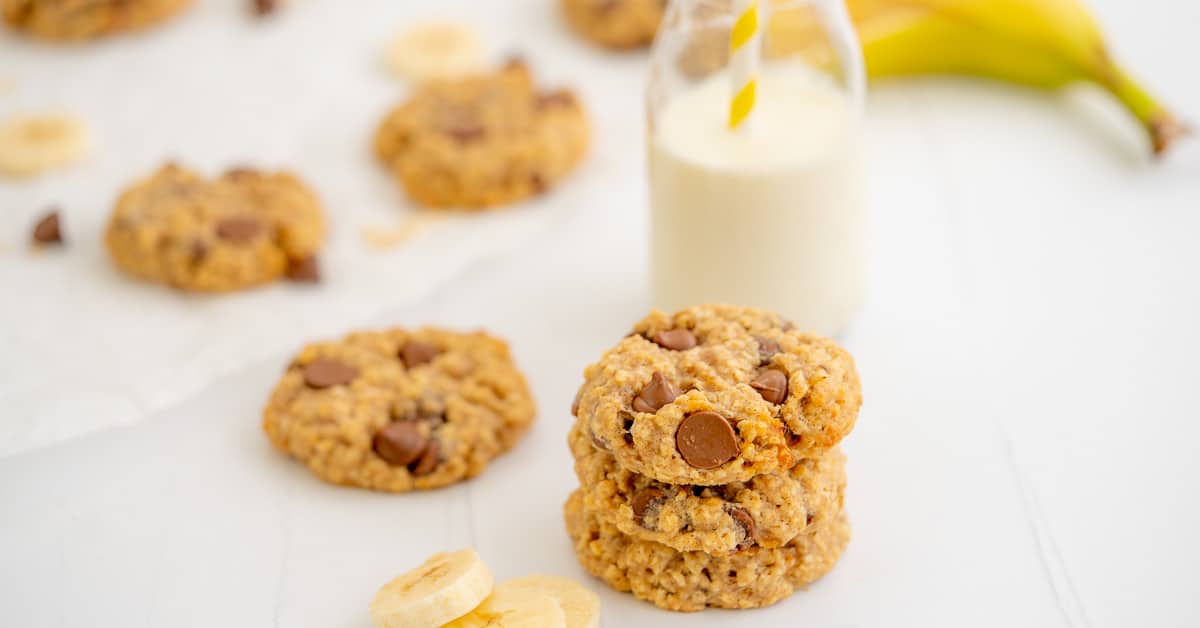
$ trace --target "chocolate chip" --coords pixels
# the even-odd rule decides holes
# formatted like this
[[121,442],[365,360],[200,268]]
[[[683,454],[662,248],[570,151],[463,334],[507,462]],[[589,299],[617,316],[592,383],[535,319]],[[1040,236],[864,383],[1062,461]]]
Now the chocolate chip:
[[316,283],[320,281],[319,265],[316,256],[310,256],[299,260],[292,260],[290,263],[286,273],[287,278],[293,281],[301,282]]
[[252,7],[256,15],[261,16],[265,16],[273,13],[278,8],[279,0],[253,0]]
[[632,428],[634,424],[634,417],[626,413],[622,412],[621,417],[623,420],[623,431],[624,429],[623,438],[628,445],[634,445],[634,439],[632,433]]
[[756,336],[755,339],[757,341],[760,360],[760,365],[769,361],[771,357],[781,352],[781,347],[778,342],[772,339],[764,337]]
[[796,433],[787,426],[783,426],[788,445],[792,447],[798,446],[803,440],[803,436]]
[[690,349],[696,346],[697,342],[695,335],[689,330],[684,328],[678,328],[669,330],[656,332],[652,338],[653,342],[667,349],[680,351]]
[[34,243],[43,245],[48,244],[62,244],[63,238],[60,226],[60,218],[57,210],[52,210],[38,221],[33,229],[32,236]]
[[432,344],[416,340],[411,340],[401,349],[400,356],[407,368],[413,368],[431,362],[440,352],[438,348]]
[[236,166],[224,172],[224,177],[234,180],[243,179],[253,177],[259,174],[257,170],[246,166]]
[[485,136],[485,130],[482,126],[476,125],[458,125],[444,129],[445,134],[449,136],[459,143],[464,144],[480,140]]
[[223,219],[216,225],[216,232],[219,238],[238,244],[251,241],[264,231],[262,223],[253,218],[238,216]]
[[685,461],[693,467],[701,469],[712,469],[718,467],[735,458],[740,450],[737,436],[733,428],[725,418],[715,412],[705,411],[686,416],[677,429],[675,437],[678,451]]
[[743,539],[737,546],[737,550],[743,550],[755,544],[756,540],[756,528],[755,523],[751,515],[743,508],[736,506],[728,506],[727,511],[731,518],[744,530]]
[[328,358],[320,358],[304,367],[303,375],[306,385],[315,389],[322,389],[334,386],[347,384],[353,381],[359,374],[358,369],[336,359]]
[[786,374],[779,370],[771,369],[763,372],[749,384],[768,402],[774,404],[782,403],[787,398],[788,390],[788,379]]
[[604,441],[597,436],[594,432],[589,429],[589,434],[591,441],[592,445],[597,449],[603,451],[610,451],[610,449]]
[[199,265],[207,257],[209,250],[208,244],[205,241],[198,239],[192,241],[189,252],[190,256],[189,262],[194,266]]
[[562,89],[537,95],[536,106],[540,109],[544,109],[562,106],[565,107],[574,105],[576,101],[575,97],[571,91]]
[[427,475],[435,470],[440,461],[440,444],[435,440],[430,440],[415,465],[410,466],[410,472],[416,476],[422,476]]
[[635,411],[646,413],[654,413],[662,407],[676,399],[680,394],[677,388],[671,384],[661,372],[655,371],[650,382],[633,401],[632,406]]
[[501,68],[505,70],[516,69],[523,69],[528,65],[523,55],[514,53],[509,55]]
[[667,499],[666,493],[661,489],[654,487],[646,487],[636,492],[632,498],[631,502],[631,506],[636,517],[640,520],[646,515],[651,508],[659,505]]
[[417,423],[409,421],[395,421],[390,423],[376,433],[373,439],[373,447],[376,453],[388,463],[395,466],[406,466],[418,460],[426,449],[428,439],[421,433]]
[[546,191],[547,187],[545,180],[539,173],[535,172],[530,174],[530,185],[535,195],[543,194]]

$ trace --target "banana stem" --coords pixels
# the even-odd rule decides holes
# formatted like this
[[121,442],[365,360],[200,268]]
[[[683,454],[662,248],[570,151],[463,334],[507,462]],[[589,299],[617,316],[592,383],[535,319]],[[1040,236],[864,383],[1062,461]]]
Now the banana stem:
[[1105,88],[1124,104],[1127,109],[1139,120],[1149,135],[1155,155],[1162,156],[1175,140],[1190,134],[1190,128],[1181,122],[1168,110],[1159,103],[1122,69],[1113,66],[1102,82]]

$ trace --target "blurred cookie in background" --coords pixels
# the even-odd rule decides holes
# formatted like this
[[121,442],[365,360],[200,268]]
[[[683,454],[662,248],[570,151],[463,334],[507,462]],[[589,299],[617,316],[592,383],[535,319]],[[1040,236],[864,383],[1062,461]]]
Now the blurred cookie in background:
[[78,41],[96,38],[112,34],[141,30],[158,23],[180,12],[191,4],[191,0],[0,0],[0,10],[5,21],[13,28],[43,39],[59,41]]
[[414,92],[413,96],[386,116],[375,135],[374,150],[379,160],[388,168],[414,201],[428,207],[482,208],[515,202],[547,191],[576,167],[588,148],[590,132],[586,114],[576,94],[566,89],[538,89],[525,62],[514,59],[494,73],[425,83]]
[[561,9],[567,22],[578,34],[595,43],[613,49],[633,49],[647,46],[652,42],[667,5],[667,0],[560,0]]
[[314,193],[296,177],[287,172],[269,173],[247,168],[236,168],[211,181],[175,164],[167,164],[150,177],[132,184],[118,199],[104,238],[110,255],[121,269],[136,277],[188,291],[216,292],[237,290],[287,277],[296,281],[313,282],[319,279],[316,256],[325,234],[324,214]]

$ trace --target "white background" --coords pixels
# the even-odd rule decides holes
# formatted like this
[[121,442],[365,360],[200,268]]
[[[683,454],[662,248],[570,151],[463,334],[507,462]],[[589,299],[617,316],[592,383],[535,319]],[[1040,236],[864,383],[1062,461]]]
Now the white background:
[[[81,167],[27,184],[0,183],[0,452],[22,452],[0,460],[0,618],[14,626],[369,626],[364,607],[378,585],[438,550],[474,545],[501,578],[540,571],[578,577],[602,596],[606,626],[799,625],[824,626],[1200,626],[1200,504],[1200,409],[1200,247],[1200,144],[1184,144],[1164,163],[1147,163],[1134,129],[1102,101],[1084,94],[1050,95],[970,81],[911,81],[875,87],[868,104],[868,189],[871,217],[869,303],[844,342],[858,358],[867,402],[848,445],[853,542],[835,572],[768,611],[674,615],[610,590],[578,569],[561,522],[561,505],[574,483],[565,442],[569,403],[583,368],[645,312],[645,192],[640,94],[644,57],[598,53],[567,34],[549,2],[298,2],[268,22],[254,22],[234,1],[207,3],[148,35],[77,48],[53,49],[5,33],[0,41],[1,112],[62,107],[85,115],[97,132],[97,150]],[[258,430],[259,410],[289,354],[304,341],[365,325],[428,323],[490,329],[509,338],[542,411],[531,434],[476,481],[428,494],[390,496],[326,486],[271,450]],[[402,91],[379,66],[389,34],[418,16],[441,14],[472,22],[497,53],[522,49],[544,77],[576,86],[595,117],[595,148],[579,174],[539,203],[477,219],[446,222],[402,250],[370,253],[357,236],[361,226],[395,224],[409,209],[365,149],[370,129]],[[327,283],[315,291],[282,285],[239,295],[197,299],[125,280],[108,265],[98,241],[116,190],[169,155],[208,171],[243,162],[294,167],[320,190],[334,224]],[[1195,36],[1200,10],[1192,3],[1093,1],[1119,56],[1174,108],[1200,120]],[[70,246],[34,256],[23,248],[30,223],[47,203],[62,203]],[[48,447],[54,441],[120,423],[128,426]]]

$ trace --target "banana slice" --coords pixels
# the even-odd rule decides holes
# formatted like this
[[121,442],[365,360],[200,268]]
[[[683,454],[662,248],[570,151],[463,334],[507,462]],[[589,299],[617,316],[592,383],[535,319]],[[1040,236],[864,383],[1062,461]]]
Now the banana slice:
[[86,124],[80,119],[72,116],[55,114],[13,116],[0,125],[0,173],[12,177],[30,177],[47,170],[65,165],[82,157],[86,152],[88,144],[88,133]]
[[486,599],[493,588],[493,578],[487,567],[473,549],[467,549],[456,552],[435,554],[416,569],[400,576],[383,586],[369,606],[371,616],[377,628],[424,628],[443,625],[470,612]]
[[565,611],[551,594],[537,589],[505,582],[498,585],[489,597],[477,608],[468,614],[448,624],[443,628],[566,628]]
[[506,581],[499,586],[505,588],[514,588],[543,593],[554,598],[563,610],[565,618],[565,628],[598,628],[600,615],[600,602],[597,595],[571,579],[557,576],[531,575]]
[[475,31],[466,26],[448,22],[431,22],[414,27],[399,34],[391,43],[388,53],[388,62],[393,71],[402,78],[417,82],[441,78],[451,78],[482,71],[484,63],[483,50]]

